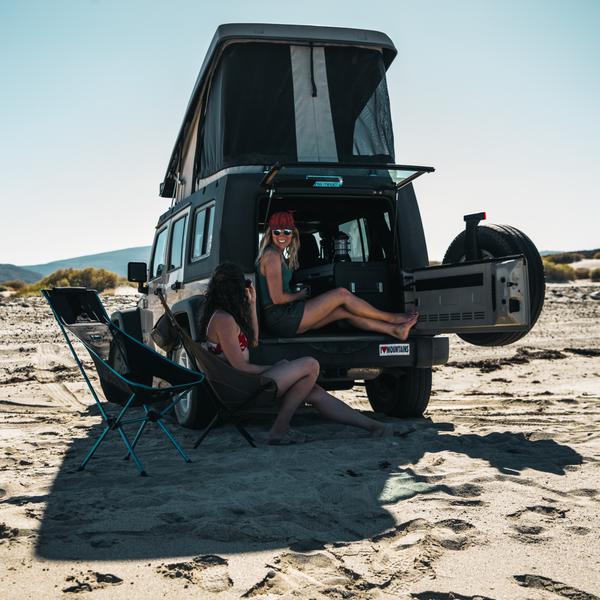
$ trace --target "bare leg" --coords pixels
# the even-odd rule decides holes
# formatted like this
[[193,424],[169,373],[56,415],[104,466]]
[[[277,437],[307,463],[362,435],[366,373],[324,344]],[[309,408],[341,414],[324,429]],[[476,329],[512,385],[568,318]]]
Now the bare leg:
[[[317,329],[335,321],[342,320],[347,320],[355,327],[363,330],[380,332],[397,338],[403,341],[407,339],[410,330],[416,322],[418,317],[416,315],[407,322],[400,325],[383,322],[372,319],[354,316],[346,309],[341,307],[336,309],[324,318],[313,325],[312,329]],[[303,333],[300,329],[298,333]]]
[[345,424],[365,429],[375,436],[379,435],[385,430],[385,424],[371,419],[356,411],[340,400],[327,392],[319,386],[315,385],[306,400],[311,404],[324,416],[334,421]]
[[277,383],[279,392],[277,396],[281,398],[281,406],[277,417],[269,433],[269,439],[279,438],[288,430],[291,418],[297,409],[307,398],[314,386],[319,373],[319,363],[315,359],[308,357],[284,363],[280,363],[265,372],[264,375],[273,379]]
[[365,301],[357,297],[344,288],[337,288],[306,301],[303,316],[297,332],[302,333],[314,327],[337,308],[342,307],[354,316],[366,318],[396,325],[407,323],[414,317],[410,314],[392,313],[378,310]]

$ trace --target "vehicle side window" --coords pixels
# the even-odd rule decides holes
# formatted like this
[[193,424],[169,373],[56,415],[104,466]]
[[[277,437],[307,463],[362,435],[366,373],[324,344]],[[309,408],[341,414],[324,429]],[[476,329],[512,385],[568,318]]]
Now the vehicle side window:
[[163,272],[165,267],[165,255],[168,229],[165,228],[157,235],[155,243],[151,266],[151,274],[150,278],[153,279],[160,276]]
[[339,229],[350,237],[350,256],[351,260],[361,262],[367,262],[369,259],[369,255],[368,242],[366,234],[366,227],[365,218],[360,218],[340,224]]
[[214,203],[207,206],[200,207],[196,212],[194,217],[193,240],[191,260],[196,261],[209,255],[211,250],[214,219],[215,207]]
[[185,227],[187,220],[187,215],[175,221],[172,227],[170,250],[169,256],[170,258],[169,270],[173,270],[181,267],[183,263],[183,246],[185,231]]

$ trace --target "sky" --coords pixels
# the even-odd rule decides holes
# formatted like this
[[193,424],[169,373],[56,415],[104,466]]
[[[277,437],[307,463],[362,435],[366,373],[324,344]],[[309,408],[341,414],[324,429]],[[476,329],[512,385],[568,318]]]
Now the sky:
[[509,224],[524,231],[540,249],[570,250],[600,247],[600,0],[419,0],[342,1],[304,0],[300,2],[171,0],[0,0],[0,263],[26,265],[135,246],[150,245],[158,216],[168,208],[170,201],[157,195],[201,63],[217,25],[230,22],[266,22],[339,26],[381,30],[390,36],[399,52],[388,73],[397,163],[434,166],[437,171],[414,182],[431,258],[440,260],[452,239],[464,228],[463,214],[486,210],[489,222]]

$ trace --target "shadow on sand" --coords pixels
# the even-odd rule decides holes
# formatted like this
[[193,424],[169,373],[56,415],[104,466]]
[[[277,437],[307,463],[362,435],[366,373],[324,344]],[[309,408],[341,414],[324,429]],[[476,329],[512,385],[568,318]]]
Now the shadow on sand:
[[[301,446],[250,448],[230,427],[217,429],[191,456],[194,462],[186,465],[157,432],[149,430],[140,443],[139,452],[150,476],[139,478],[133,465],[122,460],[123,448],[116,435],[104,444],[83,473],[75,470],[100,430],[95,426],[85,438],[74,439],[49,494],[36,497],[14,497],[3,501],[15,504],[46,503],[36,550],[40,557],[61,560],[108,560],[141,559],[252,551],[287,547],[309,549],[326,543],[345,542],[369,538],[396,526],[385,506],[420,495],[445,495],[450,504],[477,504],[482,488],[463,474],[460,485],[451,485],[448,477],[420,475],[412,468],[425,453],[451,452],[486,461],[501,473],[519,475],[524,468],[563,475],[565,466],[582,463],[582,456],[569,447],[550,440],[531,441],[519,433],[503,433],[454,435],[452,424],[413,420],[414,431],[403,437],[372,441],[356,430],[326,424],[311,417],[303,417],[303,427],[314,434],[315,441]],[[198,432],[177,428],[176,435],[186,448],[191,448]],[[267,432],[267,424],[250,427],[258,439]],[[466,463],[476,479],[477,469]]]

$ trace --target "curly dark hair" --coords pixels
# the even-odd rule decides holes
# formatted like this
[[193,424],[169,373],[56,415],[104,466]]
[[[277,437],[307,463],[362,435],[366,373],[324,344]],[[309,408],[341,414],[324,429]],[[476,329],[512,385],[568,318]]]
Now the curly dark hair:
[[222,263],[215,270],[209,282],[206,295],[206,300],[199,326],[200,339],[206,339],[207,328],[210,320],[215,310],[220,309],[231,314],[242,331],[251,342],[254,338],[254,332],[251,320],[250,305],[245,292],[245,278],[242,269],[234,263]]

